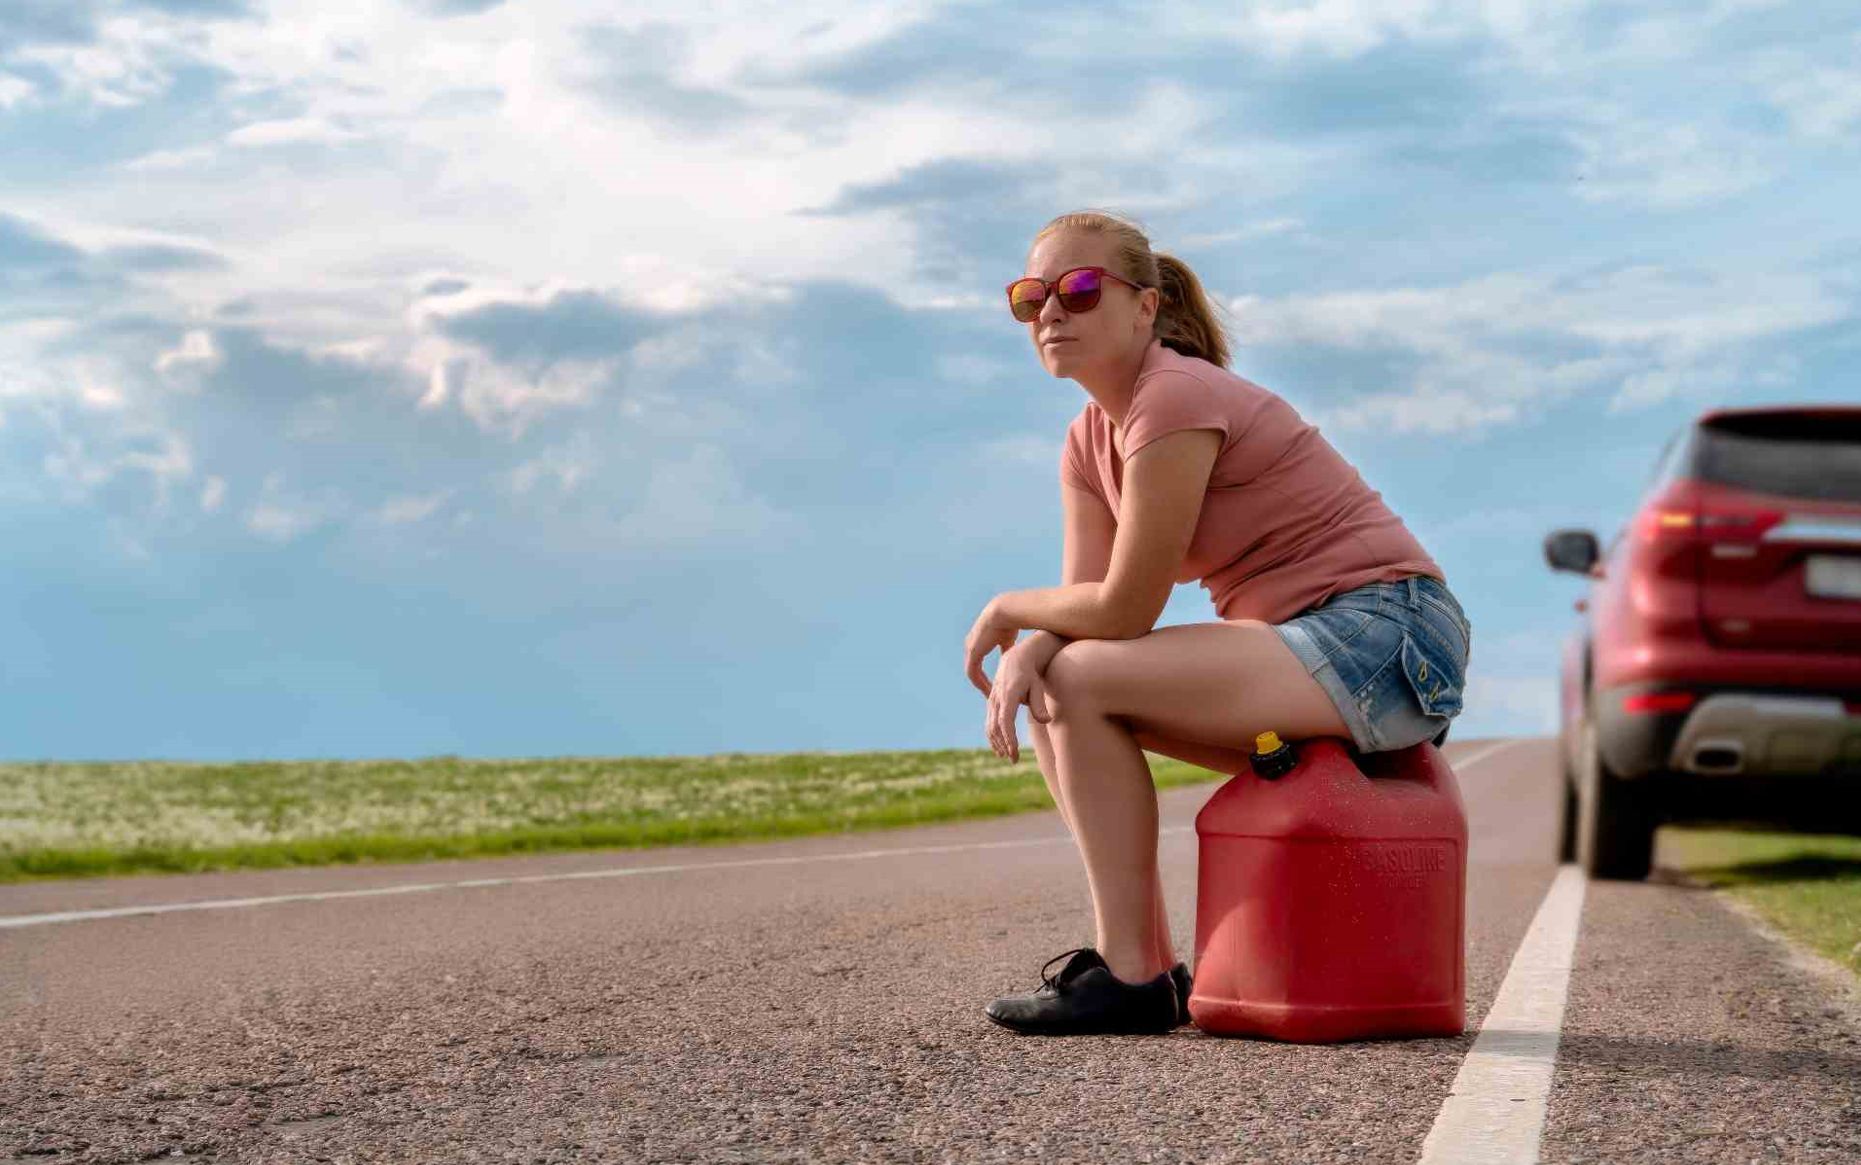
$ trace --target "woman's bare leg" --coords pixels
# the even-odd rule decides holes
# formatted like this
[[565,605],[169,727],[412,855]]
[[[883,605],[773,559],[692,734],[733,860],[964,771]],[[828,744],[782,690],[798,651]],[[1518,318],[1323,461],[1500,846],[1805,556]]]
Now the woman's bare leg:
[[1046,728],[1072,829],[1086,865],[1097,925],[1096,948],[1116,977],[1130,983],[1147,982],[1168,968],[1158,955],[1163,943],[1158,931],[1156,858],[1159,826],[1156,794],[1144,756],[1128,729],[1115,718],[1071,702]]
[[[1057,761],[1053,743],[1049,737],[1047,727],[1029,716],[1028,722],[1029,731],[1042,775],[1069,831],[1073,829],[1071,818],[1058,777]],[[1169,930],[1168,915],[1161,877],[1159,872],[1154,881],[1154,906],[1156,942],[1156,958],[1165,967],[1171,966],[1176,962]]]

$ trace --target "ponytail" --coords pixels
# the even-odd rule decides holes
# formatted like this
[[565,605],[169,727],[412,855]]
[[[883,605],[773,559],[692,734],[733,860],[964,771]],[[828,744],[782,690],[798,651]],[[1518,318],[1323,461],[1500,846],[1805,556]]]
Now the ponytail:
[[1159,273],[1160,305],[1154,334],[1165,346],[1183,354],[1200,358],[1223,368],[1228,368],[1229,346],[1223,329],[1216,317],[1214,304],[1193,271],[1182,260],[1165,253],[1155,253],[1155,261]]

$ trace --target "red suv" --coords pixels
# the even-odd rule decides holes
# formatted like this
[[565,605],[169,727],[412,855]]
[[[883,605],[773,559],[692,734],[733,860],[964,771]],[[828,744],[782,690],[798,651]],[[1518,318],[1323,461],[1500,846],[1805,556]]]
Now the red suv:
[[1861,406],[1787,406],[1710,410],[1669,440],[1638,509],[1603,554],[1590,530],[1557,530],[1543,544],[1549,566],[1593,578],[1588,597],[1575,604],[1586,616],[1564,645],[1560,670],[1560,742],[1566,784],[1560,854],[1597,878],[1640,879],[1649,871],[1655,830],[1665,820],[1755,821],[1846,833],[1861,830],[1861,548]]

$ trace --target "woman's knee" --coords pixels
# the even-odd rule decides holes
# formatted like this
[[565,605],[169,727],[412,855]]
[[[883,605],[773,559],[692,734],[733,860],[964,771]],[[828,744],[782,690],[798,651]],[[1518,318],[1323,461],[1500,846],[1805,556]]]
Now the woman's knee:
[[1034,716],[1032,708],[1030,707],[1028,717],[1027,726],[1030,739],[1038,741],[1045,741],[1048,731],[1048,726]]
[[1111,645],[1099,640],[1075,640],[1064,645],[1052,657],[1043,674],[1044,685],[1056,705],[1070,703],[1076,707],[1091,703],[1107,673]]

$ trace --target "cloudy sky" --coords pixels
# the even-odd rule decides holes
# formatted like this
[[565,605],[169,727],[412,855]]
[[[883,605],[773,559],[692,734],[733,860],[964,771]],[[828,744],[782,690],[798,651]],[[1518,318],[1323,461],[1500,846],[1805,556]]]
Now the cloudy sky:
[[[1709,405],[1854,398],[1861,226],[1861,35],[1842,4],[1645,5],[1397,3],[1022,6],[917,2],[647,5],[467,0],[5,0],[0,28],[0,757],[26,759],[612,755],[986,746],[982,699],[962,675],[963,636],[991,594],[1059,583],[1061,437],[1085,390],[1047,375],[999,299],[1039,225],[1064,210],[1107,206],[1136,217],[1231,308],[1238,372],[1287,398],[1351,460],[1442,564],[1476,628],[1462,737],[1553,730],[1557,650],[1585,584],[1543,565],[1541,538],[1558,526],[1618,529],[1668,435]],[[1179,586],[1163,623],[1215,619],[1206,591]]]

